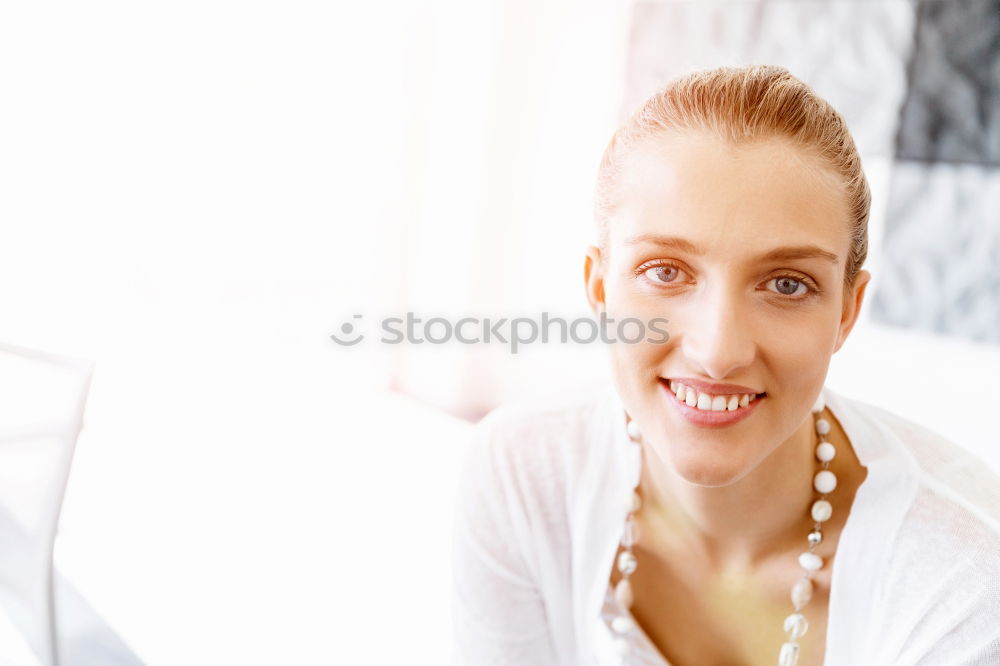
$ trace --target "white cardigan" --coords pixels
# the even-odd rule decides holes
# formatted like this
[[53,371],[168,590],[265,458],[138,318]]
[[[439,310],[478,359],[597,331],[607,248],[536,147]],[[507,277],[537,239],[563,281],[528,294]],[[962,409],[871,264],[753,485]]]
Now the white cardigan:
[[[615,391],[609,388],[549,399],[542,404],[512,403],[494,410],[476,426],[475,436],[466,453],[455,514],[453,549],[453,666],[606,666],[621,664],[603,614],[608,583],[631,492],[639,477],[639,449],[626,438],[624,409]],[[945,666],[1000,665],[1000,480],[983,462],[940,435],[889,412],[824,388],[822,396],[846,433],[868,475],[857,493],[839,542],[832,577],[824,666],[940,665]],[[658,653],[646,663],[670,666]]]

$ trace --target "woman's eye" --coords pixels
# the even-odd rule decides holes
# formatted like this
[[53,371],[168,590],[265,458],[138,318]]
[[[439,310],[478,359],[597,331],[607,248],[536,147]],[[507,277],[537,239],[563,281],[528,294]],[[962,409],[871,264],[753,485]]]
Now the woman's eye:
[[[816,293],[818,289],[806,279],[787,275],[770,279],[766,284],[769,289],[781,295],[796,299],[804,299]],[[677,283],[682,270],[676,266],[662,264],[638,269],[636,273],[641,273],[645,279],[656,284],[668,284]]]
[[[771,279],[768,284],[774,283],[776,292],[787,296],[804,296],[809,293],[809,288],[804,281],[788,276]],[[800,287],[803,290],[800,292]]]
[[674,280],[679,272],[679,269],[673,266],[660,265],[648,268],[644,272],[645,277],[653,282],[668,283]]

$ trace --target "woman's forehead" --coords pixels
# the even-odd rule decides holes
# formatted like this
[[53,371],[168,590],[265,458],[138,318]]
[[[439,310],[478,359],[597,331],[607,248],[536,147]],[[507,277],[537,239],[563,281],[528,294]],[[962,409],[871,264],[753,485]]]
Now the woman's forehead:
[[709,192],[728,195],[745,196],[761,192],[770,194],[797,193],[833,198],[844,193],[843,183],[816,155],[785,140],[763,139],[737,145],[712,134],[700,132],[686,132],[680,134],[674,133],[649,139],[633,147],[622,159],[623,167],[619,175],[620,193],[649,197],[661,195],[682,196],[697,196]]
[[812,156],[783,142],[773,141],[734,146],[714,137],[682,135],[642,146],[629,155],[624,163],[615,209],[609,220],[611,243],[617,246],[637,237],[659,235],[689,239],[693,245],[708,248],[760,249],[788,245],[818,245],[840,256],[845,254],[850,241],[849,212],[841,183]]

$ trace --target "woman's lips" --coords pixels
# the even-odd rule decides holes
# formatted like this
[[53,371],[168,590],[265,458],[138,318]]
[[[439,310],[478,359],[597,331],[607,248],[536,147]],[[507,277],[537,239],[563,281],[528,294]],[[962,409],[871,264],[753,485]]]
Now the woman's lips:
[[722,427],[734,424],[746,418],[753,413],[760,402],[766,398],[766,393],[757,395],[746,407],[740,407],[734,410],[712,411],[702,410],[688,405],[684,402],[679,400],[669,386],[669,380],[661,378],[660,383],[669,400],[678,410],[682,416],[692,424],[703,427]]

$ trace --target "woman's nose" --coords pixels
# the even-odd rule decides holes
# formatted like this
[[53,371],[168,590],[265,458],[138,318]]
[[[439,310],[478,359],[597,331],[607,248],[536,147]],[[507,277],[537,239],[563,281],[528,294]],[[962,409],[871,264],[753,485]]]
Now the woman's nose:
[[680,347],[692,365],[692,370],[700,369],[706,376],[718,379],[735,376],[740,369],[751,366],[756,353],[756,344],[754,336],[754,324],[749,304],[743,302],[734,289],[707,289],[690,301],[685,309],[683,322],[675,329],[681,336]]

